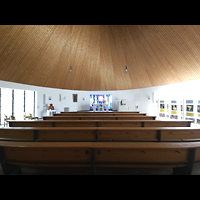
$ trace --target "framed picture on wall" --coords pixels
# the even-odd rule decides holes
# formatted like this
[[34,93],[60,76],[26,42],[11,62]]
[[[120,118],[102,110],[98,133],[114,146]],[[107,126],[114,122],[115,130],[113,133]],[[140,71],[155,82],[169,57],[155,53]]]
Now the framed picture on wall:
[[171,110],[173,111],[177,111],[177,105],[171,105]]
[[191,112],[193,112],[193,105],[187,105],[186,107],[186,111]]
[[197,105],[197,112],[200,113],[200,105]]
[[73,94],[73,102],[79,102],[77,101],[78,99],[78,94]]
[[165,108],[165,104],[160,104],[160,109],[164,109]]

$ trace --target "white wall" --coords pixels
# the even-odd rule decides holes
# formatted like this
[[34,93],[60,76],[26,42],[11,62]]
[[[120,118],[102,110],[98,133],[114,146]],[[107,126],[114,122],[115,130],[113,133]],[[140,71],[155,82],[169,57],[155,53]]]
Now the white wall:
[[[129,110],[134,110],[134,108],[133,99],[134,99],[132,90],[118,91],[83,91],[67,90],[57,89],[42,87],[32,86],[28,85],[9,82],[4,81],[0,81],[0,87],[11,88],[15,89],[32,90],[37,91],[37,116],[42,117],[40,116],[46,115],[46,107],[44,107],[43,102],[43,94],[47,95],[46,96],[46,100],[45,103],[49,105],[51,103],[52,103],[57,111],[58,112],[64,111],[64,107],[69,107],[70,111],[85,110],[89,110],[90,108],[90,94],[112,94],[113,102],[113,110],[117,110],[118,108],[119,101],[121,101],[121,99],[127,99],[127,103],[129,108]],[[73,102],[73,97],[72,99],[73,94],[78,94],[78,102]],[[59,100],[59,94],[61,94],[61,103]],[[51,100],[49,100],[49,97],[51,97]]]
[[[185,99],[200,98],[200,80],[191,81],[169,85],[145,88],[139,89],[119,91],[80,91],[66,90],[56,89],[41,87],[27,85],[8,82],[4,81],[0,81],[0,87],[4,87],[8,88],[29,90],[33,90],[37,91],[37,115],[40,117],[45,115],[43,105],[43,94],[47,95],[46,96],[46,104],[53,103],[55,108],[58,112],[64,111],[64,107],[70,107],[70,111],[85,110],[89,110],[89,94],[112,94],[113,102],[113,110],[118,110],[118,104],[121,99],[127,99],[127,105],[130,111],[136,110],[135,107],[136,103],[139,107],[138,109],[140,112],[144,112],[150,115],[157,115],[158,110],[157,109],[157,105],[156,101],[159,99],[164,99],[166,98],[175,100],[180,98]],[[78,103],[73,103],[72,94],[78,94]],[[59,94],[61,94],[62,99],[59,103]],[[49,100],[49,98],[50,97],[53,99]],[[82,99],[85,98],[85,100]]]
[[[185,99],[192,100],[199,99],[200,101],[200,80],[192,80],[194,81],[190,81],[173,84],[161,86],[145,88],[141,89],[133,90],[133,94],[135,101],[135,103],[139,104],[139,110],[142,112],[146,112],[150,115],[157,115],[158,113],[158,106],[157,101],[160,100],[170,99],[173,100],[180,100]],[[150,98],[150,100],[148,100],[148,95]]]

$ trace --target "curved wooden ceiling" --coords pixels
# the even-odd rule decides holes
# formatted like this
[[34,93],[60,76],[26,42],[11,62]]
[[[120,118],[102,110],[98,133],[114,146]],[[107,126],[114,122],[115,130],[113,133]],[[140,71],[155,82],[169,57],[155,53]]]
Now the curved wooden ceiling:
[[[164,85],[197,79],[200,79],[200,25],[0,25],[0,80],[8,81],[46,87],[76,90],[98,91],[107,90],[120,90],[141,88]],[[128,66],[128,73],[125,73],[125,66]],[[70,71],[70,66],[72,66],[72,74]]]

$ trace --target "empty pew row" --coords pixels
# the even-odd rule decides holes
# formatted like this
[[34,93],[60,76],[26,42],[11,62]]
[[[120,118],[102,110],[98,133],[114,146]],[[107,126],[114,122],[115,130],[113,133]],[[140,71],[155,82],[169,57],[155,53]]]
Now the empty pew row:
[[107,111],[109,112],[105,111],[98,112],[90,111],[76,111],[78,112],[74,111],[70,111],[72,112],[60,112],[61,114],[65,113],[70,114],[75,114],[76,113],[83,114],[87,113],[85,114],[90,113],[99,113],[97,114],[105,113],[118,114],[119,112],[119,114],[123,113],[128,114],[140,113],[140,111]]
[[54,113],[53,116],[79,116],[79,117],[83,116],[87,116],[91,117],[96,116],[112,116],[119,117],[134,116],[146,116],[146,113],[126,113],[128,114],[124,113],[115,113],[117,114],[109,113],[81,113],[83,114],[75,113],[76,114],[68,113]]
[[26,121],[21,121],[9,120],[9,127],[190,127],[192,122],[192,120],[184,120],[180,121],[176,120],[172,121],[146,120],[139,120],[135,121],[131,120],[103,120],[46,120]]
[[79,143],[69,143],[63,142],[59,143],[55,142],[46,143],[24,142],[8,142],[0,141],[0,161],[4,174],[12,174],[14,170],[16,173],[20,173],[23,166],[27,167],[72,167],[87,168],[90,170],[90,174],[98,174],[98,168],[118,168],[134,168],[132,167],[141,168],[173,168],[173,175],[191,175],[194,163],[200,162],[200,142],[172,143],[147,143],[123,143],[104,142],[100,143],[89,143],[85,142]]
[[14,127],[10,128],[0,128],[0,141],[16,141],[39,142],[64,142],[62,141],[69,142],[173,142],[177,142],[196,141],[200,140],[200,128],[180,127],[126,127],[79,127]]
[[121,117],[109,116],[95,116],[91,117],[87,116],[80,116],[82,117],[76,116],[45,116],[44,115],[43,120],[155,120],[156,118],[156,116],[134,116],[136,117],[132,116],[130,117],[128,116]]

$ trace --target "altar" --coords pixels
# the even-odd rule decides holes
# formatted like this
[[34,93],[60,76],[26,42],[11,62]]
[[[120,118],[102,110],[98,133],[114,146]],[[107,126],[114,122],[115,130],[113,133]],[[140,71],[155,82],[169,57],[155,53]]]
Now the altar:
[[56,113],[56,110],[47,110],[47,116],[53,116],[54,113]]
[[[98,107],[98,111],[107,111],[108,112],[109,111],[108,106],[108,104],[93,104],[93,111],[96,112],[96,105]],[[106,105],[106,110],[104,110],[104,108]]]

